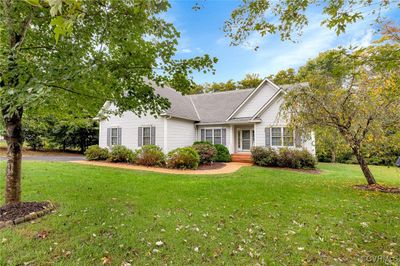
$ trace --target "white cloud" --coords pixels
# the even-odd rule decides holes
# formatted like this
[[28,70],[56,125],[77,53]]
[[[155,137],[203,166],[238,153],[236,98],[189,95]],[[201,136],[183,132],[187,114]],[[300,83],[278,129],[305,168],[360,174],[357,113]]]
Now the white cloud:
[[191,53],[192,51],[192,50],[188,48],[183,48],[185,49],[182,49],[178,52],[183,53]]

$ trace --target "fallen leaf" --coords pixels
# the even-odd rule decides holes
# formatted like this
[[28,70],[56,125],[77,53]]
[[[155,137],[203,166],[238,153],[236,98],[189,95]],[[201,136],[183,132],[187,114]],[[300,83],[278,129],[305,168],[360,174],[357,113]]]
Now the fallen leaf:
[[103,265],[107,265],[111,264],[111,258],[108,256],[103,256],[101,260]]
[[42,230],[44,231],[40,231],[37,235],[37,238],[42,239],[48,238],[47,237],[49,233],[48,231]]

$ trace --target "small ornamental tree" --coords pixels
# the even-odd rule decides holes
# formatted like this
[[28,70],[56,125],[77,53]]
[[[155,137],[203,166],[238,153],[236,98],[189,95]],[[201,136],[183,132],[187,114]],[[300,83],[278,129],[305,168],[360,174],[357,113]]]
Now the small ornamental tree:
[[364,153],[365,143],[375,139],[380,141],[388,135],[388,130],[400,131],[400,66],[399,62],[400,54],[400,46],[387,44],[349,51],[344,49],[332,50],[321,54],[315,59],[308,62],[300,71],[306,73],[306,77],[309,82],[309,86],[301,86],[289,92],[286,96],[286,100],[283,111],[295,126],[303,128],[307,130],[321,128],[337,130],[345,143],[349,145],[360,166],[369,185],[377,183],[367,164]]
[[117,106],[119,112],[130,110],[136,114],[149,113],[155,115],[169,107],[169,101],[156,94],[148,81],[152,81],[159,85],[167,83],[183,93],[188,92],[193,84],[190,77],[193,71],[209,71],[217,60],[206,56],[175,60],[179,37],[179,33],[172,24],[164,20],[162,15],[170,6],[167,0],[146,0],[124,1],[109,0],[95,1],[71,0],[1,0],[0,5],[0,97],[1,116],[5,127],[5,137],[8,146],[7,159],[5,203],[20,202],[21,187],[22,131],[22,120],[25,113],[58,115],[72,120],[81,117],[90,117],[96,114],[106,100]]

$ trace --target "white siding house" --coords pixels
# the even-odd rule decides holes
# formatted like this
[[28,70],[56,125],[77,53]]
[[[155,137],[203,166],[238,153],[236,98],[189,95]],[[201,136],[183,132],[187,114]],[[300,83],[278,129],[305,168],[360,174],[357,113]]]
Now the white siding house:
[[[266,78],[257,88],[252,89],[184,96],[169,87],[155,87],[155,93],[168,99],[172,107],[156,118],[150,115],[139,117],[130,112],[125,112],[120,116],[112,115],[105,119],[100,121],[100,129],[99,146],[104,147],[111,147],[119,143],[133,150],[147,144],[154,144],[160,146],[164,152],[168,152],[179,147],[189,146],[195,141],[202,140],[225,145],[231,153],[249,153],[252,146],[266,146],[274,148],[285,147],[304,148],[315,154],[314,134],[311,132],[301,135],[293,130],[289,129],[287,121],[280,114],[281,106],[284,100],[283,96],[286,91],[305,84],[278,87]],[[115,107],[111,105],[106,108],[112,111]]]

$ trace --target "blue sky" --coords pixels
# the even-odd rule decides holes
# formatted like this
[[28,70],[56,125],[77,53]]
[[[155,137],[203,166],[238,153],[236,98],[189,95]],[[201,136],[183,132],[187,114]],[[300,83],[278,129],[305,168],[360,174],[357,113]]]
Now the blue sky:
[[[320,52],[340,46],[366,46],[377,37],[372,26],[373,18],[368,18],[349,26],[345,34],[338,36],[332,31],[319,24],[323,18],[318,9],[310,10],[310,21],[309,26],[305,27],[302,36],[296,38],[296,42],[282,42],[278,36],[269,36],[262,38],[254,34],[250,38],[247,44],[235,47],[229,46],[229,39],[225,37],[222,29],[224,21],[229,18],[231,11],[241,3],[236,0],[208,0],[204,1],[178,0],[171,0],[172,7],[166,15],[167,20],[173,23],[181,33],[181,37],[179,45],[178,58],[192,57],[206,53],[219,59],[215,67],[216,75],[198,73],[194,75],[194,80],[199,83],[218,81],[239,80],[244,77],[246,73],[258,73],[262,77],[290,67],[296,68],[304,64],[309,58],[313,58]],[[389,19],[399,22],[400,10],[396,8],[384,12]],[[198,12],[192,9],[196,2],[200,2],[202,7]],[[260,47],[256,52],[253,48],[255,43]]]

